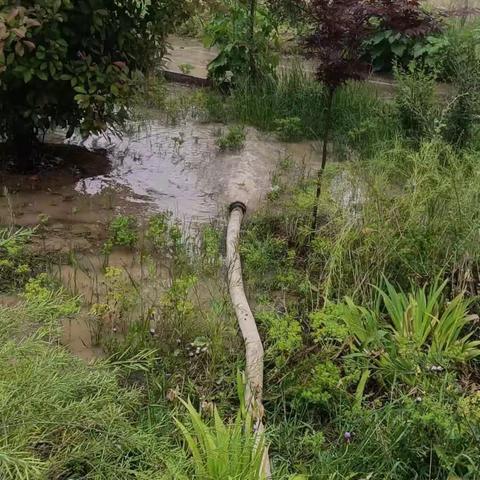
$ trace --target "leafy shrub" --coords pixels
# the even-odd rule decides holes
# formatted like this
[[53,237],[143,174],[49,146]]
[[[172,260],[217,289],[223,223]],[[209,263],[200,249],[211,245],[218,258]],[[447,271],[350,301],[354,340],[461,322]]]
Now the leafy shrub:
[[180,70],[183,74],[190,75],[190,74],[194,68],[194,66],[188,63],[184,64],[180,64],[179,67]]
[[[208,66],[209,77],[222,89],[227,90],[236,85],[242,79],[250,78],[252,79],[272,75],[277,63],[277,59],[271,48],[271,44],[275,41],[276,35],[275,25],[272,18],[267,10],[260,6],[255,9],[253,20],[246,4],[238,0],[227,0],[212,20],[205,28],[204,43],[207,47],[217,46],[221,52]],[[252,21],[253,23],[253,39],[252,36]]]
[[138,227],[136,218],[132,216],[117,215],[111,222],[109,227],[110,233],[110,243],[115,246],[134,247],[138,240]]
[[244,146],[246,139],[246,135],[244,127],[240,126],[234,126],[229,128],[227,132],[219,137],[216,141],[216,144],[221,151],[225,151],[230,150],[230,151],[241,150]]
[[170,225],[171,214],[168,212],[154,215],[149,218],[148,225],[146,232],[146,238],[152,242],[153,246],[157,249],[161,249],[167,246],[169,238],[168,234]]
[[184,2],[171,1],[149,4],[123,1],[112,3],[101,1],[94,5],[84,4],[81,9],[69,0],[43,0],[39,2],[23,2],[22,6],[8,0],[0,8],[0,134],[12,144],[17,161],[26,163],[25,167],[33,161],[32,151],[38,135],[56,126],[66,128],[71,136],[75,127],[80,127],[83,134],[105,130],[108,124],[122,122],[126,117],[129,100],[135,90],[136,79],[153,65],[157,58],[165,53],[167,35],[183,11]]
[[242,259],[245,267],[245,271],[248,272],[248,279],[251,280],[252,284],[258,286],[268,284],[268,276],[273,266],[273,270],[276,274],[281,268],[280,260],[287,251],[287,245],[282,239],[268,234],[264,236],[260,228],[254,227],[247,232],[242,239],[241,248]]
[[375,36],[365,42],[366,55],[372,63],[374,70],[379,71],[390,71],[395,64],[400,65],[405,69],[412,61],[423,66],[428,72],[436,72],[441,64],[450,44],[447,36],[443,35],[429,35],[423,38],[415,38],[388,30],[378,32]]
[[341,374],[339,368],[331,361],[317,364],[313,369],[307,385],[300,391],[300,397],[309,403],[319,404],[326,406],[336,396],[342,391],[339,388]]
[[286,314],[281,315],[275,312],[267,311],[262,311],[257,314],[258,321],[266,328],[267,346],[267,357],[272,357],[279,366],[283,365],[288,359],[288,357],[298,351],[303,344],[302,337],[302,328],[299,322],[292,315]]
[[358,349],[362,350],[366,349],[377,348],[383,344],[383,340],[386,335],[386,331],[380,325],[378,312],[372,311],[364,307],[356,305],[351,298],[346,297],[344,301],[339,303],[328,303],[322,310],[311,312],[310,317],[313,339],[324,346],[326,342],[335,342],[337,345],[346,343],[353,351]]
[[442,135],[445,140],[458,147],[465,147],[473,137],[475,126],[479,124],[480,106],[480,33],[477,37],[466,41],[465,50],[461,49],[455,56],[450,59],[448,63],[451,70],[451,80],[454,91],[449,100],[443,120],[443,126]]

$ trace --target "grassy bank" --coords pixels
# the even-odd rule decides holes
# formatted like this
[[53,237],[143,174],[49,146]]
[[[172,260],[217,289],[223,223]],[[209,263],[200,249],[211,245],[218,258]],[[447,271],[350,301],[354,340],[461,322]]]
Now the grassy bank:
[[[145,392],[140,387],[122,388],[119,383],[129,369],[135,369],[135,364],[127,362],[114,366],[99,362],[94,366],[87,366],[57,344],[59,316],[76,313],[60,293],[49,292],[48,302],[28,297],[15,307],[0,307],[0,335],[1,339],[0,362],[2,377],[0,384],[0,396],[2,427],[2,445],[0,449],[0,476],[5,479],[116,478],[174,478],[175,465],[181,465],[181,450],[171,438],[172,425],[167,408],[161,402],[147,406],[144,402]],[[37,292],[47,295],[45,290],[37,285]]]

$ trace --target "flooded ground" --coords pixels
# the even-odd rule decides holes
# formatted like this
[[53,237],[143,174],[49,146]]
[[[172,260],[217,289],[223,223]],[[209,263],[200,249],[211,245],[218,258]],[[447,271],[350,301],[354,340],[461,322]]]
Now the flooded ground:
[[[207,49],[198,38],[186,38],[173,35],[169,37],[170,49],[166,60],[164,63],[164,69],[169,72],[178,73],[184,73],[188,71],[188,75],[201,79],[206,79],[208,74],[207,65],[217,56],[217,48]],[[288,54],[280,56],[279,71],[285,71],[300,68],[305,72],[314,76],[317,64],[315,60],[309,59],[297,54]],[[376,90],[380,96],[389,99],[394,96],[396,89],[396,85],[392,74],[384,74],[372,73],[368,76],[367,80]],[[451,88],[447,84],[437,83],[437,90],[440,95],[446,95],[451,92]],[[447,7],[449,3],[454,3],[460,0],[433,0],[437,2],[437,6]]]
[[[41,254],[60,254],[69,259],[53,266],[54,273],[72,293],[82,295],[85,305],[96,303],[104,296],[104,259],[100,251],[108,235],[108,223],[118,213],[135,215],[140,221],[155,212],[168,210],[186,226],[202,224],[218,218],[226,218],[227,205],[236,200],[243,201],[251,212],[258,208],[271,189],[271,178],[279,163],[287,159],[295,164],[295,172],[306,174],[319,164],[319,154],[314,143],[309,142],[293,144],[282,143],[253,129],[248,129],[244,148],[236,152],[221,152],[215,142],[225,128],[221,125],[202,123],[189,119],[173,125],[165,120],[159,112],[149,112],[145,119],[131,123],[123,137],[108,135],[92,137],[85,141],[75,140],[76,145],[62,145],[60,137],[54,135],[48,140],[56,142],[52,156],[59,158],[56,166],[34,175],[20,175],[2,172],[0,176],[2,191],[0,198],[0,225],[42,226],[35,238],[33,248]],[[102,353],[93,340],[88,308],[74,319],[65,321],[62,342],[85,361],[98,358]],[[122,269],[142,286],[143,270],[138,257],[128,250],[119,250],[110,255],[109,265]]]
[[[199,123],[191,120],[172,126],[160,118],[153,117],[146,121],[132,123],[123,138],[113,135],[108,135],[89,138],[82,146],[103,152],[111,165],[109,171],[94,172],[91,176],[86,169],[81,176],[77,171],[79,162],[60,170],[29,176],[2,175],[3,194],[0,198],[0,221],[3,225],[10,222],[27,227],[44,221],[48,234],[45,240],[47,251],[87,250],[97,247],[104,239],[106,226],[116,213],[132,214],[145,217],[153,212],[168,210],[186,224],[205,222],[224,214],[230,202],[241,200],[253,211],[271,188],[271,176],[278,163],[288,157],[302,168],[313,168],[318,161],[318,154],[313,143],[283,144],[252,129],[248,129],[245,147],[237,152],[220,152],[215,143],[224,127],[220,125]],[[101,154],[85,153],[91,157]]]

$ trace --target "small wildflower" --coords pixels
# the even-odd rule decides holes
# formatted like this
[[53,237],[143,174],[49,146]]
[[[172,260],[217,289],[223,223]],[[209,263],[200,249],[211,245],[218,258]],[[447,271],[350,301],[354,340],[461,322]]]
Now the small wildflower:
[[350,443],[352,439],[352,433],[347,431],[344,434],[344,438],[346,442],[346,443]]

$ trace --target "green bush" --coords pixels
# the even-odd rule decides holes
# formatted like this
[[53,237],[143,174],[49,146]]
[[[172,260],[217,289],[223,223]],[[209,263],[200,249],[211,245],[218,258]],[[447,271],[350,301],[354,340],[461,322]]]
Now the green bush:
[[113,246],[134,247],[138,240],[138,226],[136,218],[132,216],[117,215],[111,222],[109,227],[110,233],[110,237],[109,241]]
[[236,151],[240,150],[244,147],[246,139],[246,135],[245,130],[243,126],[231,126],[227,132],[223,134],[216,140],[216,144],[221,151]]
[[[208,75],[220,89],[225,91],[237,85],[240,80],[247,78],[263,78],[273,76],[278,60],[271,47],[275,43],[277,34],[273,20],[268,10],[261,5],[257,5],[252,19],[249,5],[237,0],[225,0],[212,20],[206,25],[204,35],[204,44],[208,47],[216,46],[220,51],[216,58],[211,61],[208,66]],[[252,21],[254,22],[252,39]]]
[[384,31],[380,31],[365,43],[365,54],[367,58],[372,64],[375,71],[390,71],[396,63],[406,67],[413,61],[420,64],[429,71],[432,72],[437,70],[450,46],[450,40],[443,32],[435,35],[429,35],[425,37],[416,38],[389,30]]
[[104,131],[109,124],[121,122],[125,119],[130,98],[135,91],[138,76],[150,69],[159,56],[165,53],[167,35],[183,11],[184,2],[171,1],[147,4],[140,2],[121,1],[113,3],[102,1],[92,3],[67,0],[48,0],[22,2],[20,7],[17,2],[7,0],[0,7],[0,136],[12,144],[16,162],[23,162],[25,167],[34,160],[32,150],[38,136],[55,127],[67,128],[69,135],[79,126],[83,134]]

